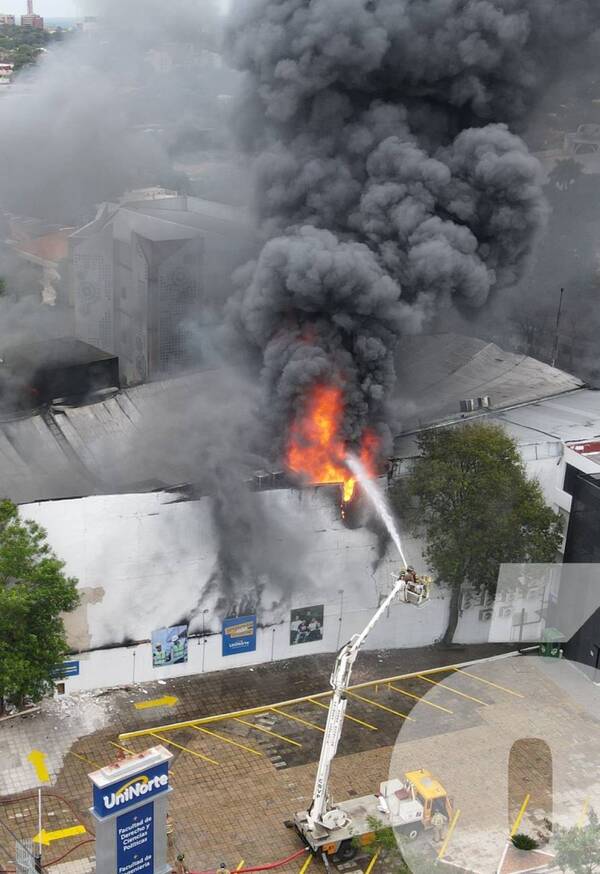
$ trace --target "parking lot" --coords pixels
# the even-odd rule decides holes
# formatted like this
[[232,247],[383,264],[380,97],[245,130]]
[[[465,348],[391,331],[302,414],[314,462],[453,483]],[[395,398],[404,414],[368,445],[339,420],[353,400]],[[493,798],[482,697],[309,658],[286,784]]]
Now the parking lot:
[[[540,737],[548,742],[561,775],[554,778],[554,815],[573,819],[597,796],[594,769],[585,766],[596,753],[597,718],[586,703],[598,690],[568,665],[561,665],[562,680],[540,669],[538,658],[515,658],[481,662],[465,667],[437,667],[396,674],[384,670],[395,663],[391,656],[382,662],[372,660],[357,674],[360,682],[350,690],[346,724],[332,776],[333,797],[340,800],[377,791],[380,781],[412,769],[426,767],[438,777],[454,801],[455,818],[443,846],[433,845],[429,832],[418,841],[434,859],[481,872],[495,871],[508,834],[520,813],[519,828],[534,829],[551,808],[552,792],[542,755],[508,763],[514,739]],[[173,855],[182,851],[192,871],[210,870],[224,860],[229,868],[283,859],[301,847],[298,837],[282,825],[294,812],[308,807],[327,714],[328,692],[314,684],[314,676],[325,676],[326,661],[321,670],[275,664],[246,671],[236,690],[227,676],[211,675],[170,684],[168,692],[178,699],[175,705],[154,704],[153,697],[162,687],[130,690],[103,729],[78,738],[68,749],[44,791],[44,828],[56,836],[44,849],[45,865],[68,855],[53,871],[80,874],[93,869],[93,825],[87,812],[90,801],[88,773],[114,760],[119,750],[139,752],[160,742],[173,754],[173,788],[171,809],[174,825]],[[36,793],[3,794],[0,805],[0,863],[9,868],[12,836],[31,839],[37,832]],[[280,870],[296,874],[320,863],[301,858]],[[370,861],[365,856],[350,864],[365,871]],[[477,845],[486,840],[489,860],[482,857]],[[561,793],[560,810],[555,809],[558,785]]]

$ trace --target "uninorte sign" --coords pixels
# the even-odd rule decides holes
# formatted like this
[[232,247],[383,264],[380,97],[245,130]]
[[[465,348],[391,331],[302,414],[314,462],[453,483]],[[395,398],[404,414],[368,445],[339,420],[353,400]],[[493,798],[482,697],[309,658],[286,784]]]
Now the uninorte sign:
[[170,874],[171,869],[167,861],[167,814],[169,794],[169,763],[173,755],[159,744],[139,754],[131,754],[89,775],[93,786],[93,806],[90,811],[96,826],[96,874]]
[[117,874],[143,874],[143,872],[152,872],[154,868],[154,819],[153,802],[132,811],[124,813],[117,817]]
[[137,774],[129,779],[121,778],[116,782],[105,787],[100,787],[94,783],[94,811],[99,817],[103,818],[125,810],[145,800],[149,800],[161,793],[169,789],[168,762],[162,762],[154,766],[147,768],[143,773]]

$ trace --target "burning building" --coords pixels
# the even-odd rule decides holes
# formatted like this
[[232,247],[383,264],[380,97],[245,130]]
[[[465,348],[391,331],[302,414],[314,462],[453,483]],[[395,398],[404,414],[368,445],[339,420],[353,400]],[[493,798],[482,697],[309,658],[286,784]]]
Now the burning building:
[[[80,666],[80,675],[66,680],[67,690],[130,682],[135,663],[135,679],[141,681],[316,652],[330,652],[366,623],[398,568],[398,552],[369,527],[348,528],[340,515],[340,485],[292,487],[277,477],[239,489],[234,503],[222,483],[229,475],[224,451],[216,456],[210,431],[214,426],[224,442],[248,420],[242,401],[246,383],[221,371],[208,371],[126,389],[91,406],[51,409],[46,416],[0,423],[0,471],[7,494],[20,501],[22,514],[48,529],[50,541],[79,583],[83,605],[68,621],[70,643]],[[516,439],[528,473],[538,477],[548,502],[568,516],[571,502],[564,479],[568,464],[587,471],[593,463],[569,448],[573,440],[600,435],[600,410],[597,393],[581,387],[576,379],[539,362],[474,339],[442,334],[406,340],[406,358],[397,362],[403,390],[395,399],[405,412],[405,424],[395,432],[389,477],[403,476],[415,457],[417,429],[432,424],[468,421],[473,414],[504,426]],[[374,648],[430,645],[444,631],[448,605],[445,591],[436,587],[430,606],[416,616],[394,607],[369,644]],[[151,639],[154,630],[186,626],[189,637],[205,637],[206,645],[189,647],[189,660],[175,667],[153,667]],[[256,651],[223,657],[221,639],[223,616],[257,616]],[[474,593],[467,593],[456,639],[465,642],[486,642],[491,611]],[[301,647],[290,642],[290,612],[309,605],[323,607],[322,638]],[[490,406],[464,416],[459,403],[478,392],[490,397]],[[422,543],[402,532],[408,559],[423,568]],[[215,421],[232,401],[238,417]]]
[[517,129],[554,70],[549,61],[587,36],[600,21],[600,10],[592,0],[580,3],[493,3],[431,2],[425,7],[417,0],[378,0],[340,5],[330,0],[255,1],[235,5],[228,33],[229,60],[246,75],[239,115],[239,139],[256,160],[260,213],[269,238],[252,271],[242,278],[232,317],[241,338],[263,361],[262,376],[273,440],[288,457],[289,467],[314,482],[316,472],[303,470],[296,444],[313,445],[311,415],[321,392],[334,393],[341,409],[323,473],[326,482],[348,448],[371,455],[376,443],[384,455],[391,450],[392,396],[396,382],[394,350],[403,337],[423,330],[450,305],[468,314],[513,286],[522,275],[545,218],[541,166],[510,127]]

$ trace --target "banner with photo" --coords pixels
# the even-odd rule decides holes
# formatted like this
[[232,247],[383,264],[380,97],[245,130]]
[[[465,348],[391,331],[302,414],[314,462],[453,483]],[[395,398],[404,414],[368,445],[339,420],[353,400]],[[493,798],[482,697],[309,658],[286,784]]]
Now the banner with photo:
[[152,648],[153,668],[177,664],[186,663],[188,660],[188,625],[160,629],[152,632]]
[[243,653],[256,651],[256,635],[257,621],[255,615],[241,617],[233,617],[223,621],[222,632],[222,656],[228,656]]
[[324,604],[310,607],[293,609],[290,615],[290,645],[320,641],[323,639],[324,610]]

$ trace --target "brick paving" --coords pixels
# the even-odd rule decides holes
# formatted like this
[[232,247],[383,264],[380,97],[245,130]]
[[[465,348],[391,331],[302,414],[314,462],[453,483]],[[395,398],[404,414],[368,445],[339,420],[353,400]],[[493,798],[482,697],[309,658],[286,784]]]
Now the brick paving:
[[[288,742],[236,721],[208,725],[208,729],[262,754],[255,755],[190,727],[160,736],[174,744],[172,809],[175,831],[171,862],[178,851],[185,851],[187,864],[196,872],[215,867],[223,860],[233,869],[243,858],[248,865],[284,857],[301,846],[299,838],[282,823],[309,803],[323,733],[303,723],[325,726],[326,711],[308,702],[283,711],[244,720],[287,738]],[[333,656],[313,656],[286,662],[174,680],[165,685],[149,684],[83,698],[83,708],[48,703],[41,716],[0,725],[0,748],[10,750],[0,767],[0,818],[18,837],[32,837],[32,814],[8,821],[8,811],[28,810],[30,790],[37,784],[26,755],[34,748],[46,752],[53,781],[47,791],[68,799],[78,819],[93,836],[93,826],[87,810],[90,804],[89,772],[114,760],[121,732],[272,703],[326,690]],[[387,776],[403,713],[416,719],[405,726],[419,727],[410,744],[420,750],[417,766],[431,767],[455,792],[456,776],[448,768],[442,750],[489,731],[488,714],[504,709],[510,697],[495,689],[449,671],[434,677],[460,687],[467,697],[453,696],[417,678],[396,685],[406,694],[382,686],[359,691],[372,702],[350,699],[348,714],[375,727],[377,731],[347,720],[331,782],[334,798],[372,793]],[[506,647],[475,647],[464,651],[406,650],[361,655],[352,681],[361,682],[506,651]],[[85,874],[93,868],[94,843],[87,843],[53,868],[54,874]],[[63,828],[74,823],[74,814],[58,800],[47,799],[45,828]],[[175,707],[136,711],[133,702],[167,693],[179,697]],[[70,837],[44,850],[44,859],[51,863],[79,841]],[[160,741],[152,736],[128,740],[124,745],[136,753]],[[0,830],[0,867],[13,858],[5,829]],[[435,709],[410,697],[425,695],[439,706]],[[298,874],[302,859],[282,871]],[[513,682],[527,685],[532,679],[522,674]],[[516,698],[510,703],[521,708],[524,699]],[[523,665],[530,659],[507,660]],[[483,751],[475,745],[475,759]],[[504,720],[514,718],[502,710]],[[289,719],[290,714],[305,722]]]

